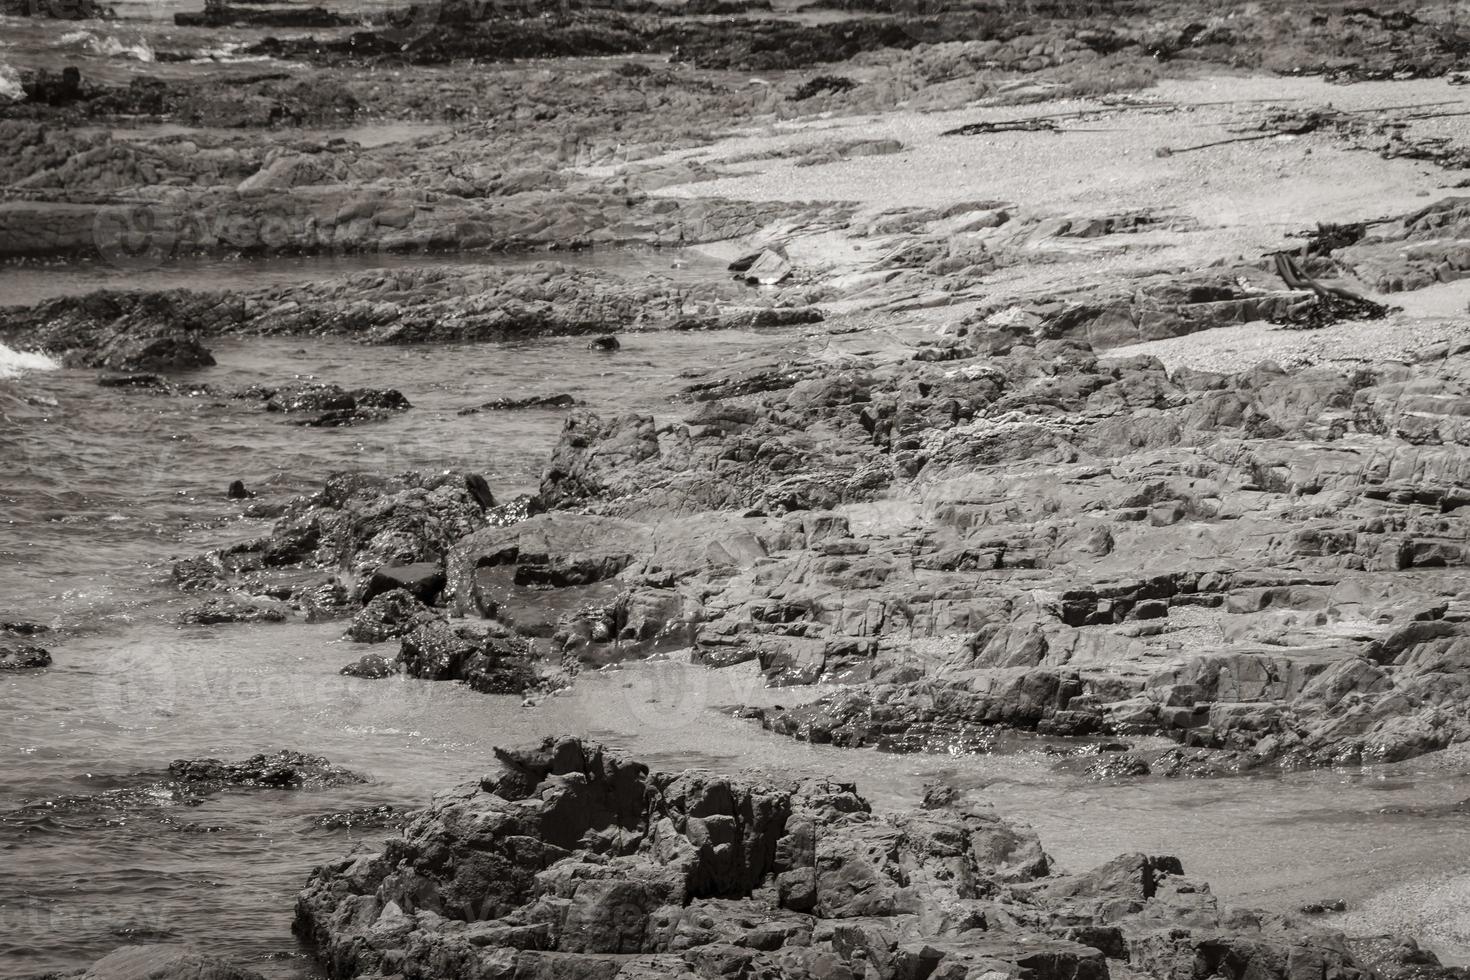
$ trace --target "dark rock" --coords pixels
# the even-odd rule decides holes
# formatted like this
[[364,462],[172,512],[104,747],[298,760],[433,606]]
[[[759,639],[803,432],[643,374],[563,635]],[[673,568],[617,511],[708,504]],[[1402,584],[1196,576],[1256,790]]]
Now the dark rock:
[[354,617],[345,634],[346,638],[360,643],[376,643],[402,636],[417,626],[436,621],[440,618],[426,605],[408,591],[396,589],[376,594]]
[[144,373],[104,373],[98,377],[97,382],[100,387],[115,388],[158,389],[167,390],[169,386],[163,379],[156,374]]
[[198,606],[180,613],[179,622],[188,625],[212,625],[230,623],[282,623],[288,619],[288,611],[283,603],[254,596],[238,595],[211,597]]
[[1110,779],[1140,777],[1150,775],[1151,769],[1147,761],[1138,755],[1130,753],[1104,755],[1088,765],[1085,771],[1086,776],[1097,779]]
[[1347,946],[1358,960],[1384,980],[1460,980],[1465,974],[1465,968],[1444,966],[1433,952],[1422,948],[1411,938],[1380,935],[1347,939]]
[[320,829],[331,830],[347,829],[357,831],[393,829],[400,829],[409,822],[413,812],[402,807],[390,804],[383,804],[333,812],[312,818],[312,824]]
[[[29,101],[55,106],[66,105],[84,97],[80,70],[74,66],[65,66],[59,74],[53,75],[48,69],[39,69],[31,78],[22,80],[22,90]],[[7,0],[7,9],[26,9],[28,15],[33,11],[45,11],[47,15],[56,17],[55,10],[66,11],[73,6],[69,0],[64,0],[55,4],[33,2],[17,3]],[[85,9],[89,4],[85,2],[76,4],[76,9]],[[56,19],[80,19],[75,17],[63,16]]]
[[489,510],[496,506],[496,502],[487,482],[484,477],[478,474],[467,474],[465,478],[467,490],[483,510]]
[[333,427],[381,420],[413,407],[398,390],[364,388],[344,389],[337,385],[317,382],[295,382],[284,386],[251,386],[234,397],[261,399],[267,412],[308,416],[290,420],[295,424],[314,427]]
[[364,600],[369,601],[381,594],[395,590],[402,590],[426,605],[432,605],[437,601],[445,583],[444,569],[440,564],[429,562],[419,562],[406,565],[381,567],[374,572],[363,595]]
[[168,775],[179,784],[208,787],[230,786],[259,787],[282,789],[321,789],[366,783],[367,776],[333,765],[325,758],[288,750],[281,750],[272,755],[259,754],[237,763],[227,763],[217,759],[177,760],[169,764]]
[[356,661],[341,668],[339,674],[346,676],[363,679],[382,679],[392,676],[398,672],[395,662],[376,654],[367,654]]
[[1126,855],[1083,875],[1056,875],[1032,833],[952,794],[932,795],[924,810],[877,815],[850,785],[821,780],[730,779],[704,771],[660,773],[578,738],[560,738],[526,750],[495,750],[504,771],[440,794],[376,853],[356,854],[317,869],[297,900],[295,927],[332,978],[396,974],[434,979],[478,975],[507,963],[534,976],[621,977],[778,977],[812,980],[865,976],[955,978],[989,973],[1041,980],[1107,980],[1109,957],[1144,977],[1208,977],[1217,963],[1249,963],[1252,978],[1291,980],[1310,962],[1313,976],[1368,980],[1373,974],[1334,940],[1299,931],[1278,917],[1224,908],[1173,859]]
[[[568,408],[583,404],[571,395],[563,393],[552,395],[528,396],[521,398],[498,398],[474,407],[461,409],[458,414],[467,415],[487,411],[501,411],[540,408]],[[599,338],[613,340],[616,344],[616,338]]]
[[433,681],[458,680],[475,690],[490,694],[522,694],[542,683],[542,679],[534,664],[534,654],[524,641],[498,635],[469,624],[453,627],[440,619],[418,624],[403,636],[397,660],[410,676]]
[[0,622],[0,633],[23,636],[34,636],[49,632],[51,628],[43,624],[21,621],[11,621],[9,622]]
[[791,97],[791,101],[804,101],[823,93],[838,93],[850,90],[857,84],[850,78],[843,76],[819,75],[808,80],[798,87]]
[[335,474],[317,493],[296,498],[283,505],[284,514],[267,536],[175,565],[176,576],[183,587],[218,587],[232,578],[290,566],[346,570],[359,591],[358,601],[379,568],[441,563],[453,542],[488,523],[487,513],[472,494],[462,473],[447,472],[431,474],[407,473],[389,477],[358,473]]
[[1346,911],[1347,905],[1343,899],[1324,899],[1322,900],[1308,903],[1301,906],[1300,911],[1307,915],[1318,915]]
[[121,341],[112,345],[103,352],[103,365],[127,371],[184,370],[212,366],[216,363],[211,353],[194,338],[162,337],[150,340]]
[[28,644],[0,643],[0,671],[14,671],[45,668],[52,664],[51,654],[44,648]]
[[203,12],[180,12],[173,14],[176,26],[213,28],[231,26],[266,28],[271,27],[296,29],[358,26],[359,20],[318,7],[304,7],[294,6],[284,9],[262,9],[250,6],[233,6],[218,0],[206,0]]

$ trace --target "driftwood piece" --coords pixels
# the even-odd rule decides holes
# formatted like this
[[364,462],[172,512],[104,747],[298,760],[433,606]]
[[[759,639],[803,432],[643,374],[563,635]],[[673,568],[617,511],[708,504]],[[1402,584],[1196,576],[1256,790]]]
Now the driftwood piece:
[[1345,320],[1370,320],[1383,319],[1392,309],[1342,287],[1326,285],[1307,275],[1288,252],[1277,252],[1272,255],[1277,274],[1289,288],[1313,292],[1313,297],[1293,306],[1285,315],[1271,319],[1272,323],[1292,329],[1316,329]]

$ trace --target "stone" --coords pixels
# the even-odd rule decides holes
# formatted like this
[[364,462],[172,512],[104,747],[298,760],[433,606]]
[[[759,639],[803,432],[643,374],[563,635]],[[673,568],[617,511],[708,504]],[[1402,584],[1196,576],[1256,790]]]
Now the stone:
[[363,679],[381,679],[392,676],[398,672],[396,664],[391,660],[376,654],[366,654],[358,660],[343,667],[339,671],[339,675]]
[[39,669],[51,666],[52,658],[47,649],[31,644],[8,643],[0,643],[0,670],[4,672]]
[[237,966],[226,959],[203,954],[185,945],[156,944],[121,947],[94,963],[80,976],[82,980],[262,980],[260,973]]
[[370,601],[376,596],[395,590],[402,590],[426,605],[432,605],[437,601],[445,583],[444,569],[437,563],[419,562],[400,566],[382,566],[374,572],[363,595],[364,601]]
[[289,618],[286,606],[279,601],[241,594],[211,597],[196,607],[185,610],[179,617],[179,622],[188,625],[214,625],[232,623],[283,623]]

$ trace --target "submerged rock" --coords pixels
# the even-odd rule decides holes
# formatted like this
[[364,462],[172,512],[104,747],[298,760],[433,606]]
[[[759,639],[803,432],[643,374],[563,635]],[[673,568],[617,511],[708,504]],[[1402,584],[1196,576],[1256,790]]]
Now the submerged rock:
[[290,617],[285,604],[279,601],[253,596],[236,594],[209,598],[198,606],[180,613],[179,622],[188,625],[212,625],[230,623],[283,623]]
[[363,807],[329,813],[312,818],[311,823],[320,829],[331,830],[345,829],[358,831],[402,828],[410,819],[413,811],[391,804]]
[[0,672],[38,669],[50,666],[53,662],[49,651],[37,645],[0,642]]
[[96,962],[80,976],[80,980],[264,980],[259,973],[238,966],[226,959],[201,953],[189,946],[169,944],[123,946]]
[[467,415],[490,411],[503,411],[542,408],[568,408],[583,404],[569,394],[562,393],[551,395],[530,396],[519,398],[498,398],[477,406],[460,409],[458,415]]
[[[175,576],[185,588],[222,587],[238,576],[263,576],[269,571],[287,568],[335,570],[337,580],[351,584],[350,597],[358,601],[368,594],[377,570],[439,565],[455,541],[489,523],[481,497],[464,474],[451,472],[427,474],[409,472],[392,477],[361,473],[340,473],[329,478],[320,492],[292,499],[269,534],[256,540],[175,564]],[[433,581],[431,577],[417,581],[420,585]],[[344,585],[342,599],[350,598]]]
[[367,654],[358,660],[343,667],[339,671],[339,675],[363,679],[383,679],[394,675],[399,671],[394,661],[376,654]]
[[219,0],[205,0],[204,10],[200,12],[178,12],[173,15],[176,26],[213,28],[229,26],[292,28],[326,28],[355,26],[361,22],[354,18],[338,14],[321,7],[304,7],[296,6],[280,9],[230,5]]
[[199,787],[243,786],[282,789],[307,789],[316,790],[368,782],[367,776],[334,765],[324,757],[288,750],[281,750],[273,754],[259,754],[239,762],[229,763],[213,758],[176,760],[169,765],[168,772],[171,779],[184,786]]
[[317,427],[333,427],[382,420],[413,406],[398,390],[365,388],[345,389],[335,384],[312,382],[296,382],[285,386],[256,385],[237,393],[234,397],[245,399],[261,399],[266,411],[301,417],[290,419],[294,424]]
[[43,624],[25,621],[0,621],[0,633],[21,636],[33,636],[50,632],[50,627]]

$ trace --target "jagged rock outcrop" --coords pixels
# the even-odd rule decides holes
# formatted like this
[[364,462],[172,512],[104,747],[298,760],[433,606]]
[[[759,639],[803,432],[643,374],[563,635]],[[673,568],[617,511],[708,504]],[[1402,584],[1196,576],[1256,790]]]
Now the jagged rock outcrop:
[[1105,980],[1110,976],[1295,978],[1304,974],[1335,980],[1367,980],[1374,974],[1336,937],[1313,932],[1289,917],[1222,908],[1203,883],[1186,877],[1177,859],[1130,853],[1084,874],[1057,874],[1033,833],[950,791],[932,791],[918,811],[876,814],[853,786],[824,780],[774,781],[758,776],[729,778],[702,771],[659,773],[592,743],[561,737],[524,751],[497,751],[505,771],[440,794],[377,853],[356,855],[316,869],[298,899],[295,926],[331,977],[615,977],[944,977],[989,976],[1055,980]]
[[239,581],[269,582],[273,573],[289,568],[319,569],[331,572],[307,587],[297,577],[293,585],[293,598],[310,606],[340,606],[352,599],[363,601],[406,584],[399,579],[410,573],[421,595],[433,598],[438,592],[428,588],[455,541],[490,522],[477,484],[466,474],[450,472],[427,475],[413,472],[391,477],[360,473],[339,474],[328,479],[321,492],[292,500],[271,532],[262,538],[177,564],[174,576],[185,589],[218,588]]

